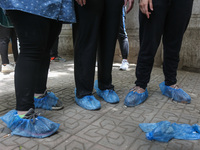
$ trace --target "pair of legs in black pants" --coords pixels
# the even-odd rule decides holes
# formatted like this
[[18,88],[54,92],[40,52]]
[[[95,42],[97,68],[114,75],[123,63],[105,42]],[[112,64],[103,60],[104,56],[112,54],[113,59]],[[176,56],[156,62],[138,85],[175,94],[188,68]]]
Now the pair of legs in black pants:
[[20,53],[17,61],[15,73],[15,87],[17,103],[16,110],[21,111],[26,111],[30,109],[30,108],[34,108],[34,93],[44,93],[46,89],[47,78],[50,60],[50,49],[52,45],[58,36],[61,30],[62,23],[55,20],[49,19],[23,12],[19,11],[7,11],[9,16],[11,19],[15,27],[17,35],[19,39],[20,47]]
[[140,49],[137,63],[136,72],[137,81],[135,82],[137,86],[139,86],[144,89],[146,88],[149,81],[154,61],[155,54],[160,43],[161,37],[162,37],[164,53],[163,71],[165,76],[165,85],[170,86],[176,84],[177,80],[176,78],[177,74],[177,69],[179,61],[179,54],[184,33],[188,25],[192,10],[193,0],[153,0],[153,13],[152,11],[150,17],[148,20],[145,14],[140,11],[139,15],[140,29]]
[[153,11],[151,11],[150,17],[148,20],[147,16],[140,11],[139,15],[140,31],[140,49],[137,64],[136,71],[136,75],[137,79],[135,83],[137,85],[127,95],[125,99],[125,105],[130,106],[135,106],[140,104],[146,100],[148,96],[148,92],[146,88],[149,81],[154,61],[154,58],[162,37],[163,42],[164,54],[163,70],[165,78],[165,82],[160,83],[159,86],[163,95],[173,99],[175,101],[183,103],[190,103],[191,98],[186,92],[181,89],[176,85],[177,79],[176,79],[179,60],[179,54],[184,33],[188,25],[192,10],[193,0],[152,0],[153,4]]
[[[120,16],[122,12],[123,0],[87,0],[87,4],[82,7],[75,2],[75,6],[77,18],[77,23],[73,25],[74,45],[74,51],[75,73],[75,81],[77,90],[76,95],[79,99],[87,95],[92,95],[94,80],[95,69],[96,55],[98,56],[98,81],[99,85],[99,89],[103,90],[110,89],[114,89],[114,86],[112,84],[112,76],[111,74],[116,42],[119,30]],[[98,50],[98,55],[97,54],[97,48]]]
[[8,53],[8,45],[10,41],[11,38],[12,45],[12,49],[14,57],[14,61],[16,62],[18,55],[17,41],[16,32],[15,34],[15,29],[13,28],[8,28],[1,26],[0,27],[0,52],[2,60],[2,64],[9,64]]

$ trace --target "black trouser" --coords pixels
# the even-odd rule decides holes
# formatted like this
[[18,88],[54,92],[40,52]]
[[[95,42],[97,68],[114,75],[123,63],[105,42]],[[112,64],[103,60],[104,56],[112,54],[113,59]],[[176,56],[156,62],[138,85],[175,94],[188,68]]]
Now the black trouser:
[[116,42],[119,29],[120,17],[122,11],[123,0],[88,0],[86,5],[82,7],[75,2],[75,6],[77,18],[77,23],[73,25],[74,45],[74,51],[75,73],[75,80],[77,91],[77,97],[82,97],[86,95],[91,95],[93,89],[95,69],[96,56],[97,46],[98,48],[98,74],[99,88],[102,90],[109,89],[113,89],[114,87],[112,84],[112,76],[111,74]]
[[118,38],[119,43],[122,56],[123,59],[127,59],[128,58],[129,50],[129,44],[128,37],[126,32],[125,23],[126,18],[125,15],[125,7],[123,6],[122,10],[122,14],[120,20],[120,24]]
[[9,64],[8,53],[8,45],[10,41],[11,38],[12,45],[12,49],[14,57],[14,61],[16,62],[18,55],[17,40],[16,34],[14,28],[8,28],[1,26],[0,27],[0,52],[2,60],[2,64]]
[[19,39],[20,47],[20,53],[17,61],[15,73],[15,87],[17,103],[17,110],[21,111],[25,111],[30,108],[34,108],[34,93],[43,93],[46,89],[47,78],[50,60],[50,49],[52,45],[58,36],[60,32],[62,23],[57,21],[26,13],[19,11],[7,11],[15,27],[17,35]]
[[193,0],[153,0],[153,4],[154,10],[151,14],[149,20],[145,15],[140,12],[139,16],[140,28],[140,50],[137,63],[136,73],[137,81],[135,82],[137,86],[139,86],[145,89],[147,87],[147,83],[149,82],[155,55],[161,39],[161,36],[163,36],[162,40],[163,42],[164,55],[163,70],[165,77],[165,84],[169,86],[177,83],[177,78],[176,80],[177,73],[177,69],[179,61],[179,54],[184,33],[188,25],[192,10]]

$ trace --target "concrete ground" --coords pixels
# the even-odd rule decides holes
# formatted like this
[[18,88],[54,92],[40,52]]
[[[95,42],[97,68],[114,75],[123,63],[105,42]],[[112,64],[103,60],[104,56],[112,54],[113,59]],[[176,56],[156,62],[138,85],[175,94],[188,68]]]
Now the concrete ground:
[[[149,96],[146,102],[136,107],[129,108],[124,106],[124,99],[129,90],[133,87],[135,79],[135,65],[131,64],[129,71],[119,71],[119,64],[114,64],[113,71],[113,84],[115,85],[115,89],[120,98],[120,102],[117,104],[109,104],[105,102],[94,93],[95,97],[100,100],[102,107],[99,111],[88,111],[81,108],[75,103],[74,96],[74,90],[75,86],[74,81],[74,68],[73,60],[67,59],[67,62],[52,62],[51,64],[48,82],[48,88],[54,92],[64,104],[64,109],[57,111],[42,111],[42,115],[50,119],[55,122],[60,123],[60,127],[57,133],[47,138],[42,139],[28,138],[9,135],[10,131],[2,121],[0,121],[0,150],[82,150],[200,150],[200,140],[187,141],[185,140],[172,140],[168,143],[162,143],[154,141],[150,141],[145,138],[145,133],[138,127],[139,123],[152,123],[167,120],[171,122],[191,124],[200,123],[200,73],[195,73],[182,71],[178,71],[178,82],[181,87],[191,95],[192,99],[191,104],[179,104],[166,97],[161,94],[158,84],[164,80],[164,77],[161,68],[154,68],[151,76],[151,80],[148,86]],[[3,115],[10,110],[15,108],[14,77],[14,73],[3,75],[5,74],[0,73],[0,115]]]

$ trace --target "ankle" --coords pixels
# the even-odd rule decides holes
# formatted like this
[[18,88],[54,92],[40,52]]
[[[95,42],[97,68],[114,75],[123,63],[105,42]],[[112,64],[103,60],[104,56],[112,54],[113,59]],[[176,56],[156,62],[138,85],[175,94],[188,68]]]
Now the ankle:
[[135,86],[132,90],[135,92],[140,93],[144,93],[145,91],[145,89],[144,89],[139,86]]
[[175,89],[179,89],[179,86],[176,84],[172,85],[170,87]]
[[44,96],[43,92],[42,94],[34,94],[35,99],[36,98],[43,97]]

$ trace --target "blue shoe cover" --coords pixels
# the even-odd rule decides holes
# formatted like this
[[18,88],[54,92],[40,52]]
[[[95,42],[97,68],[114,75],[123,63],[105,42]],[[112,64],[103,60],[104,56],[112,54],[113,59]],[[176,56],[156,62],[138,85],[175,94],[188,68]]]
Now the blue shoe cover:
[[4,116],[0,117],[1,120],[5,122],[8,128],[12,130],[11,134],[13,135],[17,135],[25,137],[42,138],[47,137],[51,135],[57,131],[59,127],[59,123],[55,123],[48,119],[41,116],[39,116],[36,118],[34,123],[33,119],[24,119],[19,117],[16,110],[12,110],[5,114]]
[[132,91],[129,92],[126,97],[124,103],[126,106],[131,107],[136,106],[144,102],[148,97],[148,92],[146,88],[145,91],[146,92],[140,93],[139,93]]
[[139,124],[139,126],[146,134],[146,138],[150,140],[155,140],[163,142],[167,142],[171,139],[173,138],[177,139],[188,140],[196,140],[200,139],[199,128],[200,130],[199,125],[195,124],[193,126],[186,124],[182,124],[172,123],[172,124],[168,121],[160,121],[162,122],[154,123],[143,123]]
[[170,126],[172,126],[175,132],[174,137],[175,139],[190,140],[196,140],[200,139],[200,134],[194,130],[196,129],[192,128],[194,127],[188,124],[180,124],[174,123]]
[[88,95],[81,98],[78,98],[76,95],[76,87],[74,91],[75,95],[75,100],[78,105],[83,108],[89,110],[97,110],[101,108],[101,104],[100,103],[93,95]]
[[171,98],[175,101],[182,103],[186,103],[187,104],[191,103],[191,97],[184,91],[180,88],[178,89],[173,88],[169,86],[167,86],[166,87],[165,82],[163,82],[159,84],[160,89],[163,95],[167,96],[167,97]]
[[117,103],[119,102],[119,98],[115,91],[113,90],[100,90],[98,87],[98,80],[96,80],[94,86],[94,87],[96,91],[98,96],[102,98],[107,102],[112,104]]
[[52,110],[52,106],[55,106],[57,103],[58,99],[53,92],[47,92],[47,94],[42,98],[34,98],[34,102],[35,108],[40,108],[48,110]]

